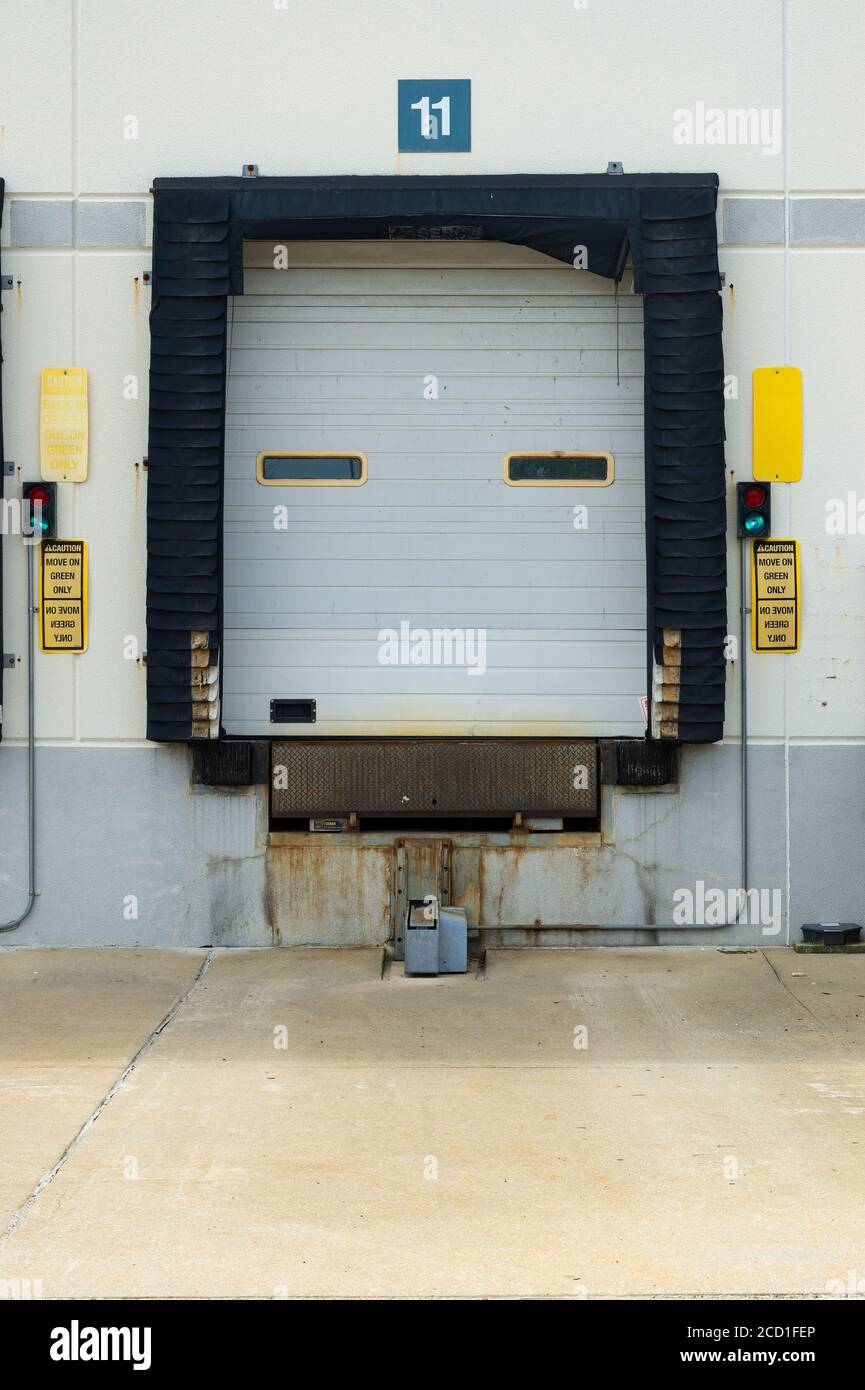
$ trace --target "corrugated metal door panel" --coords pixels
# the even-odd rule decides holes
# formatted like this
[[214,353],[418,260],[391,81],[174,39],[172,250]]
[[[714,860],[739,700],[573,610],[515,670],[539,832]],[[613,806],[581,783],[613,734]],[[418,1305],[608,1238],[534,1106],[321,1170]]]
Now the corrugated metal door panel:
[[[532,734],[601,736],[644,732],[639,697],[645,693],[645,591],[641,300],[620,291],[617,383],[616,310],[613,292],[593,277],[547,262],[528,266],[344,265],[246,270],[245,295],[232,305],[226,435],[224,724],[232,735]],[[503,480],[504,454],[521,450],[593,450],[615,454],[616,479],[609,488],[509,487]],[[404,622],[416,628],[484,629],[486,646],[484,674],[456,665],[383,665],[379,633]],[[307,451],[360,451],[368,457],[368,481],[360,487],[262,487],[255,478],[259,450]],[[272,698],[316,699],[315,726],[270,724]],[[587,530],[574,529],[574,506],[587,507]],[[438,399],[424,398],[424,383],[437,377]],[[285,507],[285,529],[274,528],[274,507]]]

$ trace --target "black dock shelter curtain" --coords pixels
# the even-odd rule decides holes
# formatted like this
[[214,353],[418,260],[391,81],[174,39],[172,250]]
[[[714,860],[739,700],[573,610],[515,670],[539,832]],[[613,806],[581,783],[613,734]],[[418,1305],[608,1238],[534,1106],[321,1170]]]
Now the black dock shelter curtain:
[[699,742],[715,741],[723,735],[726,609],[726,540],[722,318],[716,230],[717,175],[609,175],[156,179],[155,204],[149,436],[147,624],[148,737],[159,742],[218,737],[222,587],[222,524],[228,296],[243,293],[243,240],[427,238],[493,240],[526,245],[569,264],[584,246],[586,269],[618,281],[630,253],[636,291],[644,296],[647,577],[650,737]]

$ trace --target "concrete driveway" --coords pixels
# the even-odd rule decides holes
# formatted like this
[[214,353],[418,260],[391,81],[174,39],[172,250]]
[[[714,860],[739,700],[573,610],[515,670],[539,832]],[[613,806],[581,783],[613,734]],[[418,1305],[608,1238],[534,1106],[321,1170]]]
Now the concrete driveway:
[[406,981],[397,967],[383,973],[379,950],[5,951],[0,963],[0,1280],[29,1281],[45,1297],[298,1297],[824,1295],[865,1277],[865,956],[798,956],[789,951],[571,950],[489,952],[484,970],[462,978]]

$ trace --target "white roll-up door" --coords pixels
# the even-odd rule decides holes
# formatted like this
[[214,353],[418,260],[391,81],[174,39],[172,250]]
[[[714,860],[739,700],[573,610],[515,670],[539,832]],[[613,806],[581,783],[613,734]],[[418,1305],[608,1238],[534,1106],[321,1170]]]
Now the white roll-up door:
[[[233,300],[230,324],[224,539],[224,726],[233,735],[642,735],[646,675],[642,300],[622,288],[616,301],[610,283],[520,248],[459,245],[321,243],[291,248],[291,267],[272,270],[272,247],[253,246],[243,296]],[[505,480],[505,455],[549,451],[612,454],[615,476],[609,486],[510,486]],[[265,452],[363,457],[367,480],[346,485],[265,485],[257,480],[256,458]],[[315,701],[315,724],[271,722],[272,700]]]

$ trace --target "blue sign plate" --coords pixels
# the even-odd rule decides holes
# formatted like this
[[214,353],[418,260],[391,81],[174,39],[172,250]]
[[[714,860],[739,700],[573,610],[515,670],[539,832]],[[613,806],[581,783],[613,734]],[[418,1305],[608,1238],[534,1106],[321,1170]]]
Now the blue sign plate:
[[398,152],[466,152],[471,150],[471,79],[433,80],[410,79],[398,81]]

